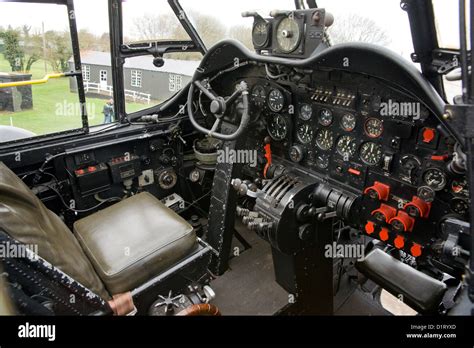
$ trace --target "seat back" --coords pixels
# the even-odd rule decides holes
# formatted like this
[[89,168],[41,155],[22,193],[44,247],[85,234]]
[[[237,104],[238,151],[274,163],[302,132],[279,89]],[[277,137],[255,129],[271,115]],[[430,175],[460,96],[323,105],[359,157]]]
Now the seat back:
[[38,254],[47,261],[107,301],[110,296],[75,237],[60,218],[48,209],[44,205],[28,187],[4,163],[0,162],[0,227],[13,238],[25,244],[37,246]]

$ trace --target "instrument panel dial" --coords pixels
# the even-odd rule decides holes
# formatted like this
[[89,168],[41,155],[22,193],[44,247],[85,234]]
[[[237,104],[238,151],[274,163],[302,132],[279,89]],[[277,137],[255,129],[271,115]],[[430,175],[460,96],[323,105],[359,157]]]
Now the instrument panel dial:
[[381,160],[383,156],[382,150],[382,146],[378,144],[371,142],[367,142],[363,144],[362,145],[360,151],[360,159],[366,164],[370,166],[374,166],[378,164]]
[[327,129],[326,128],[319,131],[316,137],[316,143],[317,145],[321,150],[328,151],[333,147],[334,143],[334,135],[332,131],[333,130]]
[[274,140],[279,141],[284,140],[287,136],[289,127],[288,122],[285,117],[279,114],[274,114],[270,117],[267,128],[269,134]]
[[309,124],[302,124],[298,127],[297,132],[297,139],[303,144],[308,144],[312,142],[314,134],[313,130]]
[[441,169],[435,168],[431,168],[424,172],[423,176],[423,180],[426,185],[432,188],[432,189],[436,191],[440,191],[442,190],[446,187],[447,183],[447,179],[446,175]]
[[299,116],[300,114],[300,119],[305,120],[303,121],[308,121],[312,118],[313,112],[312,106],[308,104],[302,104],[300,107],[300,111]]
[[342,116],[340,124],[342,129],[347,132],[353,132],[356,127],[357,122],[356,119],[355,115],[347,113]]
[[264,87],[260,85],[255,85],[252,90],[251,93],[251,97],[255,106],[259,107],[263,107],[265,105],[266,99],[266,91]]
[[276,31],[276,35],[277,43],[279,50],[285,53],[291,53],[297,49],[302,35],[300,27],[297,21],[289,17],[286,17],[281,20],[277,27]]
[[383,123],[381,120],[374,118],[369,118],[365,123],[365,132],[369,138],[378,138],[382,135],[384,130]]
[[336,148],[337,152],[342,156],[345,158],[347,158],[351,157],[356,153],[357,149],[357,143],[356,139],[352,136],[348,135],[343,135],[345,136],[340,137],[337,143]]
[[322,109],[319,114],[319,123],[323,126],[327,127],[331,125],[333,122],[334,118],[333,113],[331,110],[327,109]]
[[268,97],[268,105],[271,111],[275,112],[279,112],[283,110],[285,103],[285,99],[283,93],[278,89],[272,89],[269,94]]

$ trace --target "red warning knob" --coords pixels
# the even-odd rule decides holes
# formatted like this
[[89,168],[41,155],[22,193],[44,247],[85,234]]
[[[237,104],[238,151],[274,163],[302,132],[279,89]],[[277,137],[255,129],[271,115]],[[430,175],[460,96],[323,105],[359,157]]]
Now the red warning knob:
[[414,218],[428,218],[430,213],[431,207],[431,203],[428,203],[416,196],[414,196],[411,202],[405,205],[404,209],[408,214],[410,216]]
[[379,236],[380,240],[385,241],[383,242],[388,241],[389,237],[389,233],[388,229],[384,228],[382,228],[381,233],[380,231]]
[[365,230],[368,235],[370,235],[374,233],[375,231],[375,225],[372,221],[368,221],[366,225],[365,226]]
[[432,143],[436,136],[436,132],[435,129],[431,128],[424,128],[423,133],[423,142],[427,144],[428,144]]
[[370,198],[382,201],[386,201],[389,199],[390,193],[390,186],[387,185],[376,181],[373,186],[369,187],[370,188],[365,189],[364,194],[368,194]]
[[413,245],[410,250],[413,257],[418,257],[422,255],[422,246],[416,243],[413,243]]
[[389,222],[393,229],[397,232],[410,232],[412,231],[414,226],[415,220],[405,212],[403,211],[399,211],[397,216],[391,219]]
[[405,245],[405,239],[401,236],[397,236],[394,241],[394,244],[397,249],[403,249]]
[[378,221],[388,223],[391,219],[397,215],[397,209],[393,207],[389,206],[385,204],[382,204],[379,209],[375,210],[370,214]]

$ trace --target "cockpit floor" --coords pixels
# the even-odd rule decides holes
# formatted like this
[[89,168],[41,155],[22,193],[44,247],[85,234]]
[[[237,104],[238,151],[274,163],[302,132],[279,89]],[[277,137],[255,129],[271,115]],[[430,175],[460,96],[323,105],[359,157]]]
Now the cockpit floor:
[[273,315],[288,304],[289,298],[288,293],[276,283],[274,273],[271,250],[269,244],[261,239],[254,233],[249,231],[241,225],[237,225],[236,228],[239,233],[251,247],[245,250],[245,246],[234,237],[233,253],[239,247],[239,256],[233,256],[229,263],[230,269],[223,275],[212,282],[211,285],[216,293],[216,298],[212,303],[218,307],[223,315]]

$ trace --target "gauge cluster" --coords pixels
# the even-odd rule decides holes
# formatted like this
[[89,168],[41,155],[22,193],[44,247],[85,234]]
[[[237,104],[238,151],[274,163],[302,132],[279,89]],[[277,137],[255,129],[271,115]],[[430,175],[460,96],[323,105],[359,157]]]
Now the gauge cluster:
[[[273,153],[325,176],[341,185],[362,191],[375,180],[389,181],[395,186],[408,190],[430,204],[436,201],[443,201],[441,214],[451,214],[465,218],[468,214],[469,198],[467,185],[463,177],[457,178],[448,172],[446,162],[452,146],[436,127],[436,121],[427,110],[421,109],[419,117],[390,117],[382,114],[381,110],[384,100],[392,102],[406,102],[406,97],[390,89],[378,86],[371,89],[379,91],[377,95],[365,93],[344,86],[314,86],[303,91],[262,78],[247,79],[251,84],[251,102],[263,123],[264,134],[252,135],[262,139],[266,136],[271,137]],[[400,194],[399,205],[406,204],[411,197]]]

